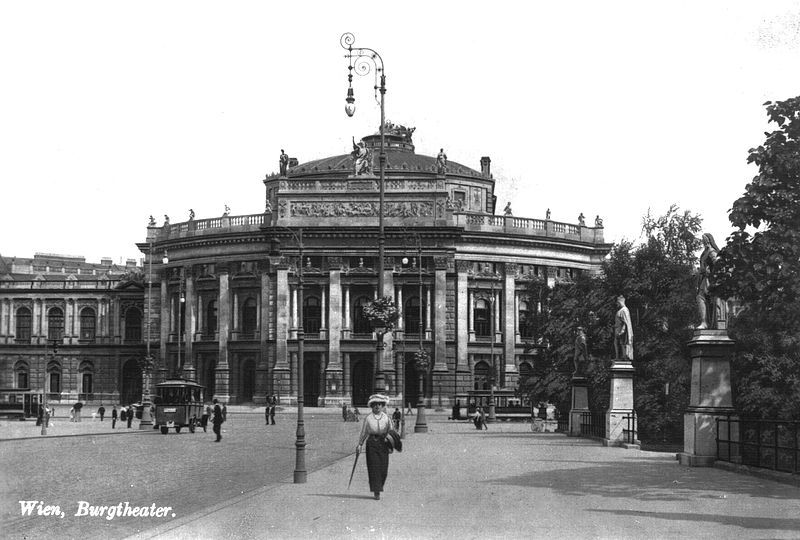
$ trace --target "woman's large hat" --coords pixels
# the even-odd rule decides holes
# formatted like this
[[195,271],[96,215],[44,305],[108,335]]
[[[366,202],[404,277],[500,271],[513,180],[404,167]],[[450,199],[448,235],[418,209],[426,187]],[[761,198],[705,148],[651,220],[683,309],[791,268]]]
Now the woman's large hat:
[[368,406],[370,406],[371,407],[373,403],[382,403],[386,404],[389,400],[388,396],[387,396],[380,394],[374,394],[369,397],[368,402]]

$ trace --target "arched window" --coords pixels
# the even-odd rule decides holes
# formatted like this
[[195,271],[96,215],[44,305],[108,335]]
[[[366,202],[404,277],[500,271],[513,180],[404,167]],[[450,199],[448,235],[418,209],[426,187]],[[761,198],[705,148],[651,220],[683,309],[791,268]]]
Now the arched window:
[[405,328],[406,334],[418,334],[420,330],[420,322],[425,319],[420,319],[420,301],[419,297],[411,297],[406,301],[404,310]]
[[533,369],[530,363],[526,362],[521,362],[519,366],[519,377],[520,383],[523,383],[533,375]]
[[32,320],[31,311],[28,307],[20,307],[16,313],[16,342],[30,343],[31,339]]
[[490,390],[490,376],[491,368],[489,364],[483,361],[476,363],[474,370],[474,390]]
[[125,313],[125,342],[137,342],[142,340],[142,315],[138,308],[134,307],[129,307]]
[[214,339],[216,336],[218,320],[218,307],[217,300],[210,300],[207,304],[206,309],[205,326],[204,333],[207,339]]
[[357,298],[353,305],[353,315],[352,319],[353,323],[353,333],[358,334],[367,334],[372,332],[371,324],[364,314],[363,309],[365,305],[372,301],[368,298],[364,296]]
[[244,303],[242,307],[242,333],[244,336],[251,337],[255,335],[258,323],[257,312],[257,307],[255,299],[249,297]]
[[80,316],[80,340],[87,341],[93,342],[95,340],[96,330],[96,317],[94,309],[88,307],[81,309]]
[[321,326],[321,306],[319,298],[315,296],[309,296],[304,298],[303,319],[303,323],[304,331],[310,333],[319,333]]
[[486,337],[490,337],[490,307],[489,302],[484,299],[480,299],[476,301],[474,308],[474,328],[476,336]]
[[529,303],[526,301],[519,301],[519,311],[518,315],[519,321],[519,333],[522,338],[530,338],[533,334],[533,320],[529,308]]
[[14,365],[15,380],[16,388],[21,389],[29,389],[29,367],[27,363],[23,361],[19,361]]
[[48,312],[48,339],[53,340],[59,340],[63,339],[64,333],[64,312],[59,308],[55,307],[50,309]]
[[55,361],[48,362],[47,370],[49,383],[48,393],[61,393],[61,366],[59,362]]
[[[88,361],[82,361],[79,367],[79,372],[81,375],[81,386],[80,393],[85,394],[89,394],[93,393],[93,382],[94,368],[92,362]],[[91,399],[87,395],[83,399]]]

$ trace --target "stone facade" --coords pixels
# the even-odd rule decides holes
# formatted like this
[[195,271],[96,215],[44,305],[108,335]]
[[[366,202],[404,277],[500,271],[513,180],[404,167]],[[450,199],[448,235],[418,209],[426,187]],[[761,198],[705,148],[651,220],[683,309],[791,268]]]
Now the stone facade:
[[[379,176],[354,176],[350,154],[290,166],[285,176],[266,176],[266,213],[242,216],[228,216],[148,227],[146,241],[137,245],[145,256],[144,272],[152,277],[152,287],[106,290],[110,317],[129,294],[140,304],[156,365],[157,380],[175,372],[200,382],[223,401],[264,403],[266,395],[274,392],[285,405],[297,401],[298,326],[302,315],[304,333],[304,402],[309,406],[363,405],[371,392],[376,366],[376,337],[360,312],[360,306],[378,296]],[[525,295],[530,279],[564,280],[580,272],[596,273],[611,246],[603,241],[603,229],[539,219],[494,215],[496,202],[489,158],[481,158],[481,172],[450,161],[445,174],[438,174],[435,158],[416,154],[410,139],[386,135],[384,295],[392,295],[401,312],[397,329],[386,336],[381,365],[392,400],[416,403],[422,387],[412,356],[421,346],[433,359],[424,392],[435,402],[446,405],[469,390],[486,388],[493,356],[501,387],[514,388],[521,374],[532,371],[536,353],[525,354],[519,314],[537,308]],[[118,329],[109,332],[107,372],[119,395],[121,370],[127,354],[145,355],[144,341],[127,350]],[[14,330],[6,324],[1,332],[4,378],[13,370]],[[4,314],[24,299],[45,301],[37,291],[9,298],[1,287]],[[298,276],[303,267],[303,306],[298,305]],[[378,156],[378,135],[363,140]],[[45,354],[42,341],[31,355]]]

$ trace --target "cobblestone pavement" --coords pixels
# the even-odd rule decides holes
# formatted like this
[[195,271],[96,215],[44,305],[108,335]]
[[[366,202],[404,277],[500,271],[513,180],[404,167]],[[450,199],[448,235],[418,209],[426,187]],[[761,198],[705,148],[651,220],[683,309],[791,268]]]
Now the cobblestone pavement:
[[[0,534],[5,538],[53,538],[122,537],[201,510],[225,500],[291,479],[295,464],[295,446],[296,416],[293,411],[278,414],[275,426],[265,426],[262,408],[251,414],[229,411],[221,444],[215,444],[210,424],[206,432],[161,435],[158,431],[117,429],[113,436],[105,436],[111,431],[109,422],[66,423],[71,431],[91,433],[83,436],[38,438],[0,441]],[[343,423],[340,414],[306,412],[306,466],[311,472],[347,455],[354,447],[359,428],[356,423]],[[115,505],[129,501],[131,506],[172,507],[167,516],[160,518],[121,517],[110,520],[99,517],[75,517],[80,500],[95,505]],[[64,518],[21,515],[20,501],[43,501],[45,505],[58,505],[65,514]],[[36,434],[42,429],[30,421],[18,424],[29,424]],[[93,434],[92,430],[103,428],[101,433]]]

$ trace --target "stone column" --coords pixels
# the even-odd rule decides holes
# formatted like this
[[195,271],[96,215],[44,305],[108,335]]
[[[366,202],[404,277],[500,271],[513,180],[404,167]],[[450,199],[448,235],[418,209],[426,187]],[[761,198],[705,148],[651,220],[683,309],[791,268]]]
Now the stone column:
[[275,351],[276,357],[274,363],[273,385],[275,394],[288,395],[290,386],[290,369],[288,360],[288,326],[289,304],[288,281],[288,266],[284,264],[277,265],[276,276],[275,325]]
[[[329,387],[328,395],[337,397],[345,395],[346,389],[343,379],[343,364],[341,355],[340,344],[342,333],[342,314],[341,257],[328,257],[329,276],[327,314],[323,311],[323,317],[327,317],[329,330],[328,335],[328,356],[329,360],[327,368],[326,383]],[[335,392],[330,386],[335,379],[339,381]]]
[[474,291],[468,289],[468,322],[469,320],[468,331],[469,341],[471,342],[475,341],[474,318]]
[[109,327],[110,331],[109,334],[112,343],[117,344],[121,343],[121,334],[119,325],[121,317],[120,316],[120,301],[119,297],[114,297],[111,302],[111,306],[109,320]]
[[397,327],[398,337],[402,337],[405,332],[403,302],[402,285],[395,285],[395,292],[396,304],[398,312],[398,316]]
[[352,404],[352,394],[351,375],[350,377],[351,370],[350,353],[342,353],[343,381],[342,393],[346,403]]
[[[733,353],[735,342],[728,337],[725,330],[705,330],[695,330],[693,337],[688,344],[692,361],[690,402],[684,417],[684,451],[678,455],[681,464],[691,466],[712,466],[716,458],[716,418],[734,414],[731,386],[731,376],[730,363]],[[738,429],[731,433],[731,439],[738,440]]]
[[426,296],[425,311],[424,309],[425,319],[425,335],[424,337],[427,341],[432,339],[431,315],[433,308],[431,300],[431,289],[428,285],[424,286]]
[[160,282],[160,309],[161,307],[160,322],[159,349],[160,364],[168,373],[170,369],[170,364],[168,360],[167,349],[168,337],[170,330],[170,305],[168,293],[166,270]]
[[628,443],[626,435],[627,430],[638,431],[634,408],[633,378],[634,374],[634,368],[629,360],[615,360],[611,368],[609,408],[606,412],[606,433],[603,442],[604,446],[622,446],[626,448],[639,448],[639,441],[634,439],[632,443]]
[[493,341],[497,343],[502,341],[502,330],[500,314],[501,313],[500,298],[500,291],[494,290],[492,293],[492,316],[494,319],[494,327],[495,333],[492,337]]
[[343,317],[342,339],[349,339],[351,330],[350,319],[350,289],[349,285],[343,285],[344,293],[344,301],[341,312]]
[[515,316],[514,325],[515,330],[514,335],[514,339],[515,343],[521,343],[520,328],[519,314],[520,308],[520,302],[521,302],[519,294],[515,294],[514,300],[515,304],[514,311]]
[[230,335],[231,319],[230,276],[227,268],[220,264],[216,267],[219,278],[219,291],[218,324],[219,332],[218,341],[219,345],[218,360],[215,375],[215,385],[216,397],[223,403],[229,402],[231,396],[230,379],[229,351],[228,347]]
[[289,339],[297,339],[298,320],[298,290],[296,286],[292,286],[291,291],[291,321],[290,334]]
[[517,373],[515,349],[516,339],[516,317],[517,309],[515,282],[517,269],[517,265],[512,263],[506,263],[505,268],[504,299],[503,303],[504,311],[504,334],[503,332],[505,361],[504,364],[504,373],[500,375],[504,386],[509,385],[508,375]]
[[321,307],[320,312],[321,316],[320,339],[327,339],[328,329],[329,320],[328,319],[327,306],[328,286],[324,283],[320,285],[320,291]]
[[456,267],[457,271],[456,294],[456,373],[468,371],[467,359],[468,351],[469,331],[470,329],[468,325],[469,318],[468,270],[469,266],[468,261],[456,261]]
[[[435,257],[435,283],[434,287],[435,299],[435,332],[434,361],[433,372],[447,372],[446,353],[447,338],[446,333],[446,287],[447,257]],[[433,395],[433,387],[429,391],[429,395]]]
[[184,337],[185,351],[183,376],[188,379],[192,380],[196,380],[196,370],[193,351],[193,333],[196,326],[196,317],[195,312],[196,308],[194,280],[192,276],[191,268],[187,267],[184,270],[186,276],[185,281],[185,303],[184,310],[185,314],[183,323],[184,325]]
[[[254,403],[262,403],[266,401],[266,395],[273,393],[272,379],[273,371],[273,363],[269,357],[269,348],[268,344],[269,332],[268,322],[269,320],[269,303],[270,277],[268,272],[268,268],[261,268],[261,288],[259,312],[260,312],[259,322],[260,338],[260,357],[256,365],[256,395],[254,398]],[[259,389],[263,389],[264,397],[259,393]]]
[[590,412],[588,400],[588,380],[584,377],[572,376],[572,393],[571,408],[569,418],[569,436],[580,436],[581,432],[582,414]]
[[287,397],[289,403],[296,405],[298,404],[298,391],[299,385],[303,384],[303,381],[298,381],[298,352],[294,351],[290,351],[290,379],[289,394]]

